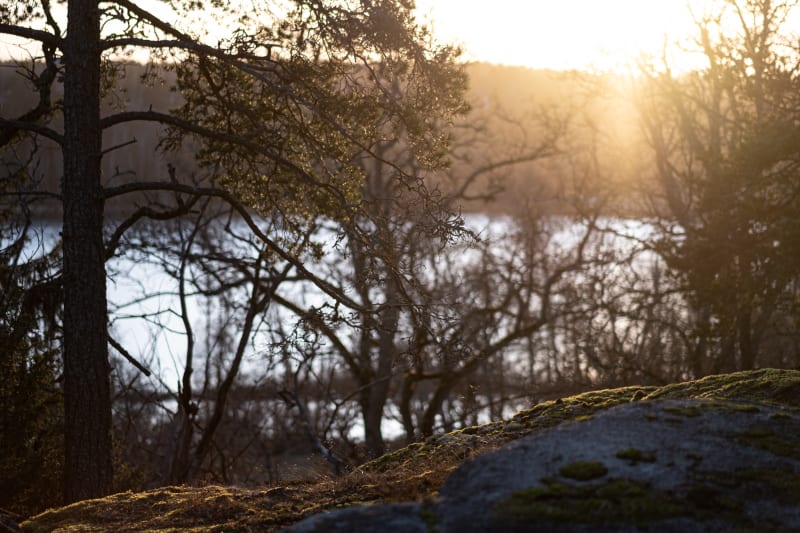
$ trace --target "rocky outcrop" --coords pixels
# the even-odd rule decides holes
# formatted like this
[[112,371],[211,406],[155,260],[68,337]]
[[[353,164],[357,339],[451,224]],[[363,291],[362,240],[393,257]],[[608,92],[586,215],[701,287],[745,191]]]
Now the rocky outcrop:
[[664,386],[637,386],[592,391],[538,403],[510,418],[429,438],[383,456],[341,477],[256,488],[206,485],[157,488],[151,491],[122,493],[49,510],[21,524],[23,532],[110,531],[176,532],[181,531],[270,532],[290,527],[289,531],[379,531],[383,533],[480,531],[799,531],[800,485],[800,370],[763,369],[715,376]]
[[663,393],[654,398],[624,404],[531,434],[463,465],[451,475],[433,502],[354,507],[313,516],[286,530],[293,532],[352,531],[379,531],[383,533],[407,531],[468,532],[491,531],[767,531],[800,531],[800,410],[751,400],[713,399],[670,399],[671,395]]

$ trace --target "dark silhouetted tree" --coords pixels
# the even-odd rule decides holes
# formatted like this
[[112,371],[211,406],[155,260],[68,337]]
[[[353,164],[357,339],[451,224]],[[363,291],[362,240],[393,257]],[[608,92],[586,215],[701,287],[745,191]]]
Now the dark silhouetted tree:
[[[648,77],[641,96],[644,130],[654,154],[655,171],[649,194],[650,211],[659,230],[652,243],[689,297],[694,323],[691,373],[696,377],[709,373],[735,369],[751,369],[763,364],[786,365],[790,360],[779,361],[763,352],[769,342],[796,338],[798,262],[800,254],[800,153],[798,117],[800,110],[800,77],[797,41],[785,21],[797,10],[796,2],[725,0],[695,14],[696,28],[695,49],[705,61],[701,69],[685,73],[673,73],[668,62],[644,69]],[[780,347],[773,342],[769,351],[780,352]]]

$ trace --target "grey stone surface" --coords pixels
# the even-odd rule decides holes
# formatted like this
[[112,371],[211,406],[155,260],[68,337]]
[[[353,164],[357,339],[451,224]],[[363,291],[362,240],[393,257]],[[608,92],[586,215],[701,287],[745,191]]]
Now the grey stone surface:
[[[289,531],[399,531],[477,532],[488,531],[727,531],[734,530],[777,531],[800,531],[800,412],[761,404],[698,400],[662,400],[635,402],[600,412],[588,420],[568,423],[532,434],[460,466],[443,485],[438,502],[428,510],[414,504],[359,507],[311,517]],[[579,480],[569,471],[582,462],[592,463],[597,471],[591,479]]]
[[382,505],[360,506],[321,513],[308,518],[283,531],[290,533],[406,533],[429,533],[429,526],[422,517],[420,504],[404,503]]
[[[786,411],[773,407],[714,401],[674,400],[670,401],[638,402],[613,408],[586,421],[567,423],[516,441],[497,451],[480,457],[458,469],[445,483],[437,511],[442,531],[486,531],[498,525],[498,504],[516,492],[538,487],[546,490],[545,478],[569,486],[599,485],[612,480],[630,480],[658,495],[669,494],[688,500],[695,516],[691,519],[674,518],[630,527],[633,532],[647,526],[648,531],[702,531],[725,530],[738,526],[800,529],[800,510],[791,486],[782,494],[767,482],[746,482],[746,477],[786,470],[800,477],[800,422],[796,414],[784,418]],[[571,480],[560,473],[560,469],[577,461],[601,462],[609,471],[599,478],[584,482]],[[575,515],[572,529],[559,522],[560,530],[598,530],[608,526],[608,531],[619,531],[622,524],[595,523],[584,527],[580,522],[588,518]],[[516,523],[513,519],[508,530],[545,531],[557,525]],[[627,450],[639,450],[655,460],[635,461],[618,457]],[[768,447],[779,449],[784,455],[768,451]],[[740,512],[727,508],[725,502],[731,507],[741,506]],[[794,454],[789,447],[781,449],[782,444],[794,446]],[[733,524],[743,517],[745,523]]]

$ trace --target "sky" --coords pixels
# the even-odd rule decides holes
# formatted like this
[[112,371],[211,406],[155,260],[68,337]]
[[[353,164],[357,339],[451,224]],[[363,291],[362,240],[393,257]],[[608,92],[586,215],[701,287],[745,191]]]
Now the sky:
[[461,43],[469,60],[563,70],[592,68],[619,69],[631,64],[643,53],[659,55],[666,39],[670,42],[687,38],[692,32],[692,19],[684,0],[416,0],[420,16],[430,18],[435,35],[443,41]]
[[[696,33],[688,6],[699,12],[705,9],[713,0],[416,0],[419,21],[429,24],[440,41],[460,44],[465,52],[463,59],[536,68],[566,70],[578,69],[627,70],[643,55],[660,56],[665,44],[685,41]],[[674,70],[686,70],[699,66],[697,56],[682,54],[671,47],[670,64]],[[0,36],[0,58],[19,56],[20,50],[15,44],[19,41],[7,36]],[[800,9],[794,19],[792,27],[800,29]],[[154,7],[156,0],[140,0]],[[280,0],[264,0],[271,6]]]
[[[418,12],[422,19],[427,18],[439,40],[460,43],[465,50],[465,59],[531,67],[557,69],[616,68],[632,62],[641,51],[659,54],[666,36],[669,40],[686,37],[690,33],[691,19],[684,0],[417,0]],[[15,54],[6,45],[10,38],[3,36],[0,40],[0,55]],[[693,0],[694,5],[703,1]]]

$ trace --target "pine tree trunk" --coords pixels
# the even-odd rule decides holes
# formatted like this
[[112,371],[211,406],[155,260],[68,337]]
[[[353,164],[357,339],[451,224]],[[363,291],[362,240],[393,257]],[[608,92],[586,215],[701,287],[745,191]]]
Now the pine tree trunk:
[[103,197],[100,178],[101,138],[99,108],[100,47],[98,6],[96,0],[68,0],[68,26],[65,47],[64,108],[65,131],[63,148],[64,172],[62,185],[63,229],[64,334],[63,339],[65,427],[65,498],[67,502],[105,495],[110,492],[112,480],[110,383],[107,341],[107,308],[102,227],[103,223]]

